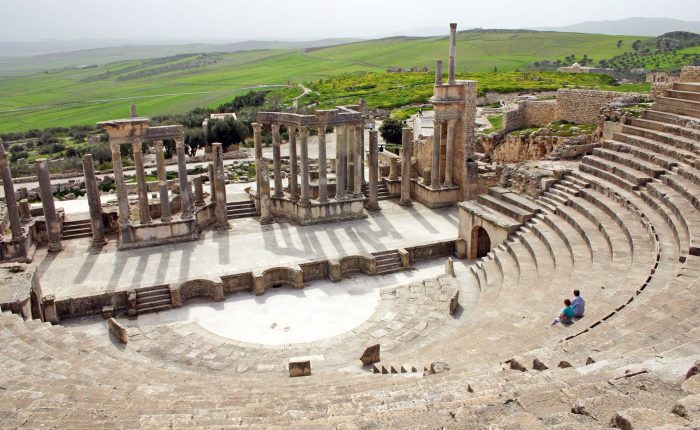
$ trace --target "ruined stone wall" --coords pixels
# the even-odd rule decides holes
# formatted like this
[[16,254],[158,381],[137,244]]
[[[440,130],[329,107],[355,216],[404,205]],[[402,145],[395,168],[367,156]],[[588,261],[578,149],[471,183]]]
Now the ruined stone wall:
[[700,82],[700,66],[687,66],[682,69],[680,79],[681,82]]
[[536,126],[543,126],[556,120],[556,100],[550,100],[536,101],[524,101],[518,104],[523,108],[523,127]]
[[504,133],[523,128],[523,110],[519,104],[518,107],[504,112],[502,122],[502,129]]
[[421,175],[425,168],[431,168],[432,164],[432,146],[433,138],[432,136],[425,139],[417,140],[414,141],[412,157],[416,160],[416,167]]
[[618,92],[591,90],[579,90],[561,89],[557,91],[556,106],[556,119],[579,124],[590,124],[597,123],[600,114],[600,110],[613,100],[625,94]]

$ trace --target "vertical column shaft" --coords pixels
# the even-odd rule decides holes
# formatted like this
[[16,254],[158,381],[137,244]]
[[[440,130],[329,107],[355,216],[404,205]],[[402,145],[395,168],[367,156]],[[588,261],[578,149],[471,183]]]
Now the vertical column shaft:
[[395,181],[399,178],[399,174],[398,159],[394,157],[393,156],[390,160],[389,180]]
[[354,167],[355,161],[355,144],[356,134],[354,125],[347,125],[345,137],[346,168],[346,183],[348,194],[354,194],[354,177],[355,171]]
[[379,210],[380,208],[378,202],[378,146],[378,132],[375,130],[370,130],[369,135],[369,158],[368,162],[369,168],[368,201],[366,206],[368,210]]
[[328,193],[327,186],[328,182],[327,177],[327,168],[326,145],[326,124],[321,124],[318,129],[318,149],[319,171],[319,189],[318,198],[320,203],[326,203],[328,200]]
[[104,232],[104,227],[102,217],[102,210],[99,190],[97,184],[97,180],[95,175],[93,158],[92,154],[85,154],[83,157],[83,165],[85,184],[87,195],[91,222],[92,238],[92,245],[96,247],[103,246],[106,242]]
[[298,177],[299,173],[298,169],[297,146],[297,134],[296,136],[297,129],[293,126],[288,126],[289,142],[290,166],[289,187],[291,196],[290,199],[295,202],[299,199],[299,190]]
[[270,187],[269,176],[269,167],[266,160],[263,160],[259,168],[260,184],[261,187],[259,191],[260,201],[260,210],[261,214],[260,219],[260,224],[268,224],[273,222],[271,207]]
[[456,33],[457,23],[450,23],[450,36],[449,59],[448,84],[453,85],[456,83],[455,78],[456,56]]
[[301,193],[300,204],[307,207],[310,203],[309,165],[308,152],[308,129],[305,125],[299,128],[300,146],[301,170]]
[[274,186],[274,197],[283,197],[282,179],[281,172],[281,160],[280,139],[279,124],[272,124],[272,134],[273,156],[273,164]]
[[132,146],[136,173],[137,185],[139,200],[139,209],[140,213],[139,216],[141,224],[146,224],[151,222],[150,212],[149,208],[148,191],[145,176],[142,151],[142,143],[140,139],[132,141]]
[[440,176],[440,169],[441,135],[442,130],[441,126],[441,122],[435,118],[434,121],[433,140],[432,151],[431,178],[431,186],[435,189],[440,188],[439,178]]
[[110,147],[112,152],[112,160],[118,204],[119,214],[118,222],[121,229],[125,228],[129,225],[130,219],[130,210],[128,200],[128,195],[123,173],[123,169],[119,144],[110,143]]
[[13,181],[9,165],[8,155],[5,151],[3,142],[0,139],[0,173],[2,177],[5,197],[12,236],[12,240],[18,240],[24,237],[14,187]]
[[353,192],[353,196],[357,198],[362,196],[362,164],[363,152],[362,147],[363,143],[360,134],[362,133],[362,129],[361,125],[356,125],[355,128],[353,144],[354,150],[353,152],[354,158]]
[[215,203],[216,225],[216,229],[226,229],[230,228],[227,217],[225,182],[225,177],[223,165],[223,149],[221,143],[212,143],[212,161],[215,179],[216,199]]
[[184,139],[176,139],[176,147],[178,166],[178,176],[180,188],[181,208],[181,219],[187,220],[192,219],[193,215],[191,200],[191,192],[187,174],[186,159],[184,147]]
[[172,218],[171,213],[167,181],[165,165],[163,141],[154,141],[156,157],[158,181],[161,212],[161,222],[170,222]]
[[[252,123],[254,138],[254,151],[255,161],[256,183],[256,193],[259,194],[261,188],[260,177],[260,173],[259,169],[262,162],[262,139],[261,135],[262,131],[262,125],[257,123]],[[213,176],[210,180],[214,181]]]
[[46,159],[37,159],[36,162],[38,169],[38,175],[41,197],[49,244],[47,249],[51,252],[56,252],[62,250],[63,246],[61,242],[61,234],[59,222],[54,203],[51,183]]
[[454,146],[455,126],[456,120],[447,120],[447,136],[446,149],[445,172],[445,181],[444,186],[449,187],[453,185],[453,175],[454,153]]
[[436,66],[435,85],[437,86],[442,85],[442,60],[437,60],[436,62]]
[[336,200],[344,200],[346,195],[346,171],[347,167],[346,154],[346,147],[347,125],[336,126],[337,134],[336,147],[337,151],[336,168]]
[[412,206],[412,202],[410,197],[411,179],[411,165],[412,143],[412,138],[413,130],[407,126],[402,129],[402,147],[401,170],[400,200],[399,205],[404,206]]
[[205,205],[204,199],[203,182],[203,176],[198,176],[193,179],[194,189],[194,207],[201,207]]
[[216,197],[215,196],[216,191],[215,190],[215,175],[214,171],[213,164],[209,164],[208,167],[208,173],[210,192],[210,202],[215,202]]

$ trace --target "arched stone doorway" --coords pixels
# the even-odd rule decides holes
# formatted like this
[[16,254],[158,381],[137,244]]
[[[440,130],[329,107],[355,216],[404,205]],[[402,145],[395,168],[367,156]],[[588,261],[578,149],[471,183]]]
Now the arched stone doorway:
[[487,232],[482,226],[477,226],[472,229],[471,236],[471,242],[470,259],[474,259],[483,257],[490,251],[491,247],[491,241],[489,236]]

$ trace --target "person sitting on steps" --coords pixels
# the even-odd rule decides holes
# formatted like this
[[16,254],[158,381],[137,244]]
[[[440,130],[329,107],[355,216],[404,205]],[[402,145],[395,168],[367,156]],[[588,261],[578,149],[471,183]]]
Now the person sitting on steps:
[[574,312],[574,318],[579,319],[584,316],[585,308],[585,300],[580,295],[580,291],[577,289],[573,291],[574,297],[571,301]]
[[571,305],[571,301],[568,299],[564,299],[564,307],[561,312],[559,316],[553,320],[550,326],[553,326],[559,323],[566,324],[564,325],[569,325],[573,323],[574,311],[573,307]]

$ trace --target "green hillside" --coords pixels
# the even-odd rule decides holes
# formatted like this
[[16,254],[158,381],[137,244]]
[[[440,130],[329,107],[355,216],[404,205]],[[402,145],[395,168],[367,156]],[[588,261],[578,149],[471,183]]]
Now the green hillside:
[[[0,133],[59,126],[82,125],[125,116],[132,101],[137,103],[140,115],[150,115],[181,113],[196,107],[214,107],[256,86],[274,87],[292,82],[307,82],[351,72],[382,72],[388,67],[433,67],[437,58],[447,59],[447,37],[441,38],[395,38],[302,50],[263,50],[232,53],[179,55],[160,59],[122,61],[88,69],[57,69],[0,77]],[[579,58],[585,55],[595,60],[613,57],[631,49],[631,44],[640,37],[632,37],[546,32],[486,31],[459,32],[457,67],[460,72],[491,72],[496,66],[500,72],[523,69],[532,62],[545,59],[554,60],[573,54]],[[624,41],[618,49],[618,40]]]

